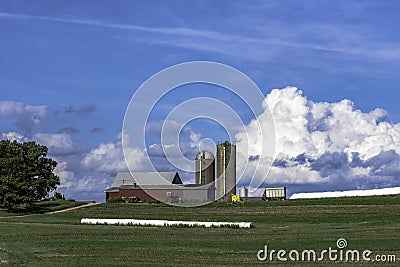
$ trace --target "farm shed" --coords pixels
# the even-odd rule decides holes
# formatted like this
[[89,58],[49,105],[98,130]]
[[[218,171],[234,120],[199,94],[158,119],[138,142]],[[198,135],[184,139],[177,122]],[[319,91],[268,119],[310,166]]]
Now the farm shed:
[[286,187],[267,187],[264,192],[262,198],[264,200],[285,200],[286,198]]

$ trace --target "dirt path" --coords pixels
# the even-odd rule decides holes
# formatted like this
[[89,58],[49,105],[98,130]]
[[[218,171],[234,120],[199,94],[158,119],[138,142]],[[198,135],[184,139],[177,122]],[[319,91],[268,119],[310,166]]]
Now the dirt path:
[[100,204],[102,203],[96,202],[92,203],[90,203],[83,205],[69,208],[61,210],[54,211],[45,213],[46,214],[54,214],[59,213],[66,212],[77,209],[86,207],[93,206]]

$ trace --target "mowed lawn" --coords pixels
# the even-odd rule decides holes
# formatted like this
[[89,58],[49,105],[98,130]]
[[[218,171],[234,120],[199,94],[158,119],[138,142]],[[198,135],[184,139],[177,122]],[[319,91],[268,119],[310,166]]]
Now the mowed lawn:
[[[400,266],[400,196],[371,197],[310,200],[292,200],[273,202],[251,202],[240,204],[214,203],[208,206],[193,208],[180,208],[159,204],[102,204],[56,214],[40,214],[21,217],[0,217],[0,265],[37,266],[210,266],[252,266],[258,264],[264,266]],[[267,245],[268,249],[281,250],[314,250],[319,252],[330,247],[337,250],[336,241],[340,238],[345,238],[348,244],[346,249],[357,250],[372,250],[371,259],[378,255],[395,255],[397,262],[349,262],[324,260],[315,262],[305,261],[296,262],[290,261],[285,263],[277,260],[260,262],[257,258],[257,252]],[[216,228],[144,227],[100,225],[80,225],[80,218],[121,218],[220,221],[252,221],[255,227],[248,229]]]

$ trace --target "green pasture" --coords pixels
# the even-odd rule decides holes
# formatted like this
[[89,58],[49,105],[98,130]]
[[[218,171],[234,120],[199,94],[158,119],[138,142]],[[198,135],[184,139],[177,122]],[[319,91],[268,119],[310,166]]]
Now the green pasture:
[[[400,196],[386,196],[309,200],[293,200],[270,202],[257,201],[238,204],[216,203],[207,206],[192,208],[171,207],[164,204],[115,204],[107,203],[56,214],[35,214],[26,210],[23,217],[18,217],[0,210],[0,266],[37,266],[252,266],[256,265],[263,266],[399,266],[400,258]],[[337,250],[336,241],[340,238],[345,238],[348,243],[347,249],[364,251],[368,249],[373,252],[372,257],[379,255],[395,255],[397,262],[335,262],[326,260],[318,262],[303,261],[299,262],[281,262],[277,260],[260,262],[257,258],[257,252],[267,245],[269,249],[280,250],[311,250],[320,251],[331,247]],[[80,225],[80,218],[123,218],[213,221],[250,221],[255,226],[249,229],[215,228],[155,227],[143,227],[100,225]],[[66,205],[62,200],[58,205]],[[56,204],[50,209],[57,209]]]

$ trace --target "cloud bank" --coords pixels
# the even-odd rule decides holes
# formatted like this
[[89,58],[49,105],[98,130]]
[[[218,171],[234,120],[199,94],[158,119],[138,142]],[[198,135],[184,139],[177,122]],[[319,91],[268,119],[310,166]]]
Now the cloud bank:
[[[263,102],[264,109],[270,108],[275,124],[275,157],[271,153],[263,154],[259,153],[261,145],[269,138],[261,137],[254,121],[245,126],[247,133],[241,131],[236,134],[238,154],[237,159],[238,169],[243,169],[248,161],[247,169],[238,186],[247,185],[254,179],[262,186],[273,185],[286,185],[290,194],[298,192],[370,189],[400,186],[400,124],[386,121],[387,111],[378,108],[368,112],[363,112],[355,108],[355,104],[350,99],[332,103],[311,101],[296,87],[287,87],[283,89],[274,89],[267,95]],[[60,162],[55,170],[61,179],[60,191],[71,197],[89,199],[102,200],[103,190],[109,186],[116,172],[127,170],[120,136],[114,140],[101,143],[93,147],[83,147],[81,141],[67,131],[52,133],[34,132],[28,135],[20,133],[17,126],[15,131],[1,133],[0,137],[21,142],[33,140],[49,147],[49,156]],[[125,153],[137,171],[146,171],[152,168],[147,165],[145,159],[148,155],[158,171],[175,170],[171,163],[193,170],[194,166],[191,161],[199,150],[203,134],[188,127],[186,128],[174,121],[165,121],[166,143],[161,144],[160,139],[155,137],[161,133],[162,122],[149,123],[147,130],[151,141],[145,149],[133,148]],[[25,125],[22,128],[32,131],[46,118],[46,106],[31,106],[16,102],[0,102],[0,116],[5,116],[12,119],[16,125]],[[268,111],[256,116],[266,136],[273,134],[267,118]],[[184,180],[192,182],[193,173],[181,172]],[[182,129],[177,144],[174,129]],[[241,153],[244,147],[247,152],[248,144],[250,153]],[[255,163],[260,160],[258,168]],[[249,174],[255,172],[254,178]]]
[[37,106],[27,105],[23,103],[19,102],[9,101],[0,101],[0,117],[7,118],[11,118],[15,119],[15,123],[18,129],[22,130],[26,133],[30,133],[34,128],[47,118],[46,106]]
[[[400,124],[396,124],[385,121],[387,111],[378,108],[367,113],[357,110],[353,102],[346,99],[339,102],[330,103],[324,102],[314,102],[306,98],[301,91],[295,87],[287,87],[283,89],[274,89],[268,94],[263,103],[265,108],[270,107],[275,123],[275,155],[269,175],[265,177],[269,170],[266,166],[273,159],[260,155],[251,155],[251,157],[260,157],[261,164],[254,178],[259,180],[263,185],[272,184],[320,184],[320,191],[335,189],[367,189],[400,185]],[[253,151],[257,151],[257,147],[261,146],[261,142],[250,124],[247,128],[249,135],[249,140],[256,140],[253,144]],[[264,131],[268,132],[269,128],[264,119],[265,114],[261,114],[257,117],[260,122]],[[238,133],[238,147],[244,146],[247,139],[242,139],[243,133]],[[250,160],[249,171],[254,171],[254,167]],[[245,177],[243,183],[250,182],[250,177]],[[238,164],[244,164],[243,158]]]

